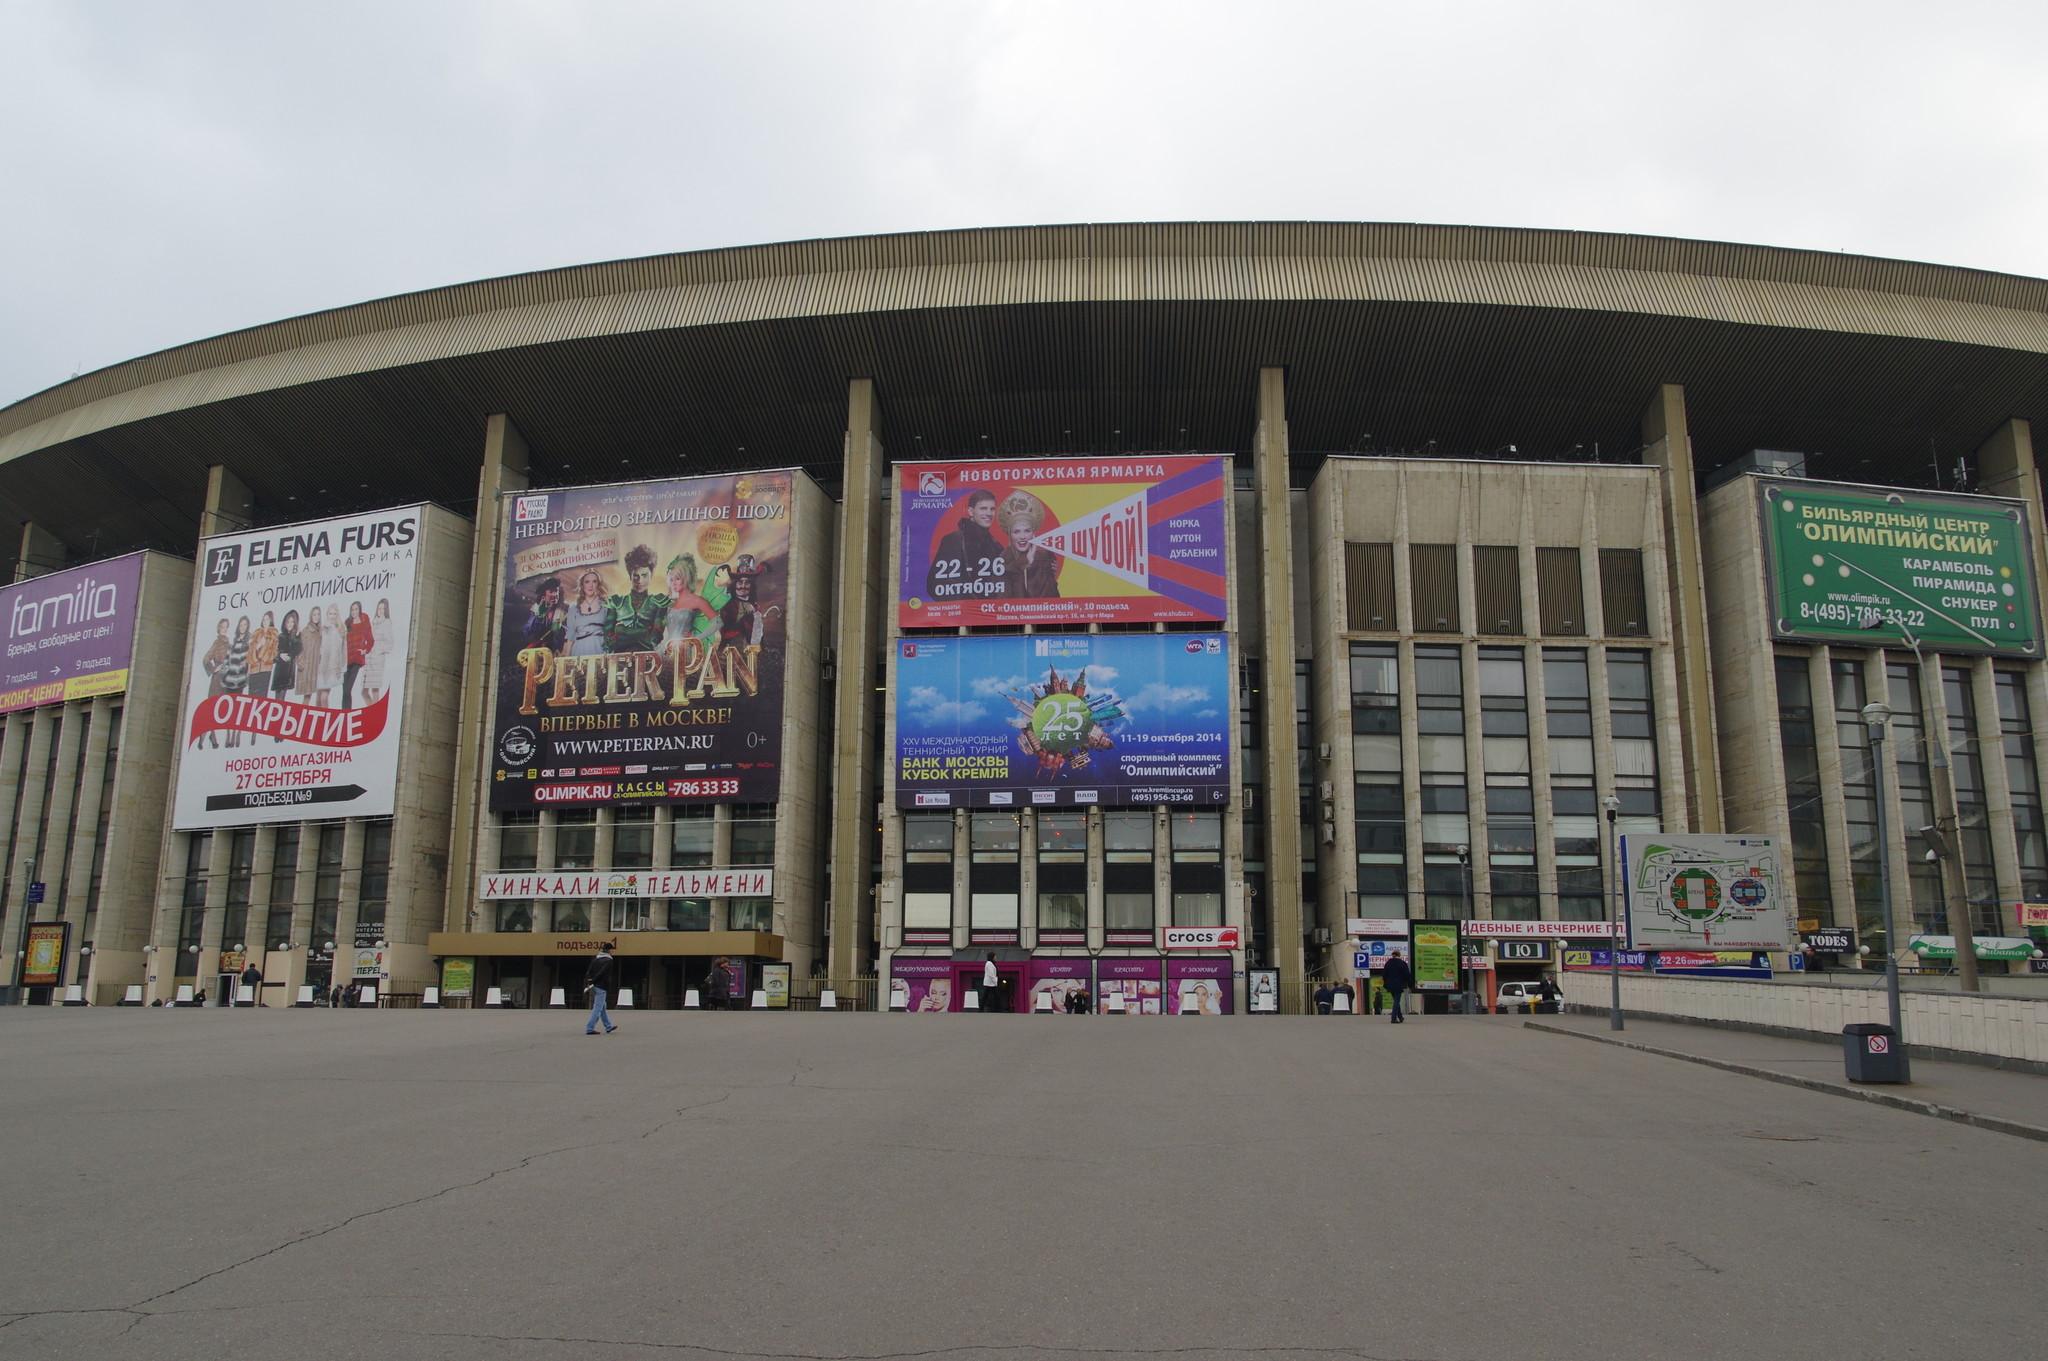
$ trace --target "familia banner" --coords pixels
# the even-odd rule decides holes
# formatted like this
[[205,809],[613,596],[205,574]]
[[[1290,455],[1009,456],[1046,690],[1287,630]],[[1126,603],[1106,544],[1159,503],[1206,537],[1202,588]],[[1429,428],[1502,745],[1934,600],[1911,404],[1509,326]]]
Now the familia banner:
[[0,588],[0,714],[72,700],[121,693],[127,688],[144,556],[140,553],[49,574]]
[[899,464],[899,627],[1175,621],[1223,622],[1226,618],[1225,459],[1213,456],[1132,455],[1128,456]]
[[1228,722],[1232,699],[1230,661],[1222,634],[1163,634],[970,636],[900,639],[896,647],[896,804],[905,808],[1058,806],[1225,805],[1229,794]]
[[1791,481],[1765,482],[1760,511],[1773,591],[1774,632],[1781,637],[1874,646],[1903,645],[1908,635],[1930,649],[2001,653],[2031,657],[2041,656],[2037,595],[2025,507],[2018,501]]
[[181,830],[346,816],[389,816],[394,807],[424,506],[408,507],[207,538],[201,545],[200,582],[185,685],[183,741],[175,801],[175,826]]
[[491,802],[493,809],[654,802],[773,802],[778,792],[793,474],[785,470],[521,493],[505,499],[506,541]]

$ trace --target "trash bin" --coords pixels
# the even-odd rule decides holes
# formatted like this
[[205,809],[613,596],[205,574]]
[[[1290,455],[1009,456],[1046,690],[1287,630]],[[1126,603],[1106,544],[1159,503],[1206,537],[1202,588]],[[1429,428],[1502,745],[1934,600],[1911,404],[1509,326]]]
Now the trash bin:
[[1852,1083],[1907,1083],[1907,1066],[1896,1031],[1887,1024],[1860,1023],[1844,1026],[1842,1034],[1846,1079]]

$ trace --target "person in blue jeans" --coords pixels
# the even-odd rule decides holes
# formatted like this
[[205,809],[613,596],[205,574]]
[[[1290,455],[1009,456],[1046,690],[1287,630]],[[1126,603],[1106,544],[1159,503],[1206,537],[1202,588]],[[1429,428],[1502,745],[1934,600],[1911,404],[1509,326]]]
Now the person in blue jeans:
[[585,988],[591,995],[592,1003],[585,1034],[598,1034],[600,1024],[607,1035],[618,1029],[608,1015],[607,1002],[616,985],[617,969],[610,942],[600,945],[598,954],[593,958],[587,970]]

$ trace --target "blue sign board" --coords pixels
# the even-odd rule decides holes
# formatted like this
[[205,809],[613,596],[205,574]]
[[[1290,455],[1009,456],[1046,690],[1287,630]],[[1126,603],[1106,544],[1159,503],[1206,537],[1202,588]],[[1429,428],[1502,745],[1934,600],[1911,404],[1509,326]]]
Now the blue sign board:
[[27,896],[27,903],[32,904],[40,904],[45,901],[46,887],[45,883],[41,881],[33,881],[28,885]]
[[932,636],[900,639],[896,645],[895,803],[902,808],[1173,805],[1220,809],[1230,800],[1229,722],[1234,701],[1227,638],[1218,632],[1165,634]]

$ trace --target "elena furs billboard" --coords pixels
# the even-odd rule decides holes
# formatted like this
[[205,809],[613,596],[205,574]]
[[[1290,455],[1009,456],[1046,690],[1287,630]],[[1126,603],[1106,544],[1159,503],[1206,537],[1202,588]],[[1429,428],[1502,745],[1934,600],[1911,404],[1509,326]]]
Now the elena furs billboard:
[[491,805],[500,809],[652,802],[774,801],[778,793],[793,475],[785,470],[511,494],[505,500],[505,544]]
[[201,543],[197,602],[186,677],[174,825],[181,830],[346,816],[383,816],[394,811],[424,507],[412,506],[209,538]]
[[1922,645],[1943,651],[1992,652],[2031,657],[2041,656],[2037,595],[2028,525],[2023,503],[1992,498],[1843,486],[1794,480],[1764,481],[1760,513],[1772,588],[1773,632],[1778,637],[1869,646],[1903,645],[1908,633]]
[[40,576],[0,589],[0,713],[122,692],[127,688],[144,558],[140,553]]
[[916,463],[898,465],[899,555],[898,627],[1176,621],[1223,622],[1226,618],[1226,460],[1215,456],[1128,455],[1023,460]]
[[904,808],[1189,805],[1219,808],[1228,802],[1231,667],[1226,638],[1217,633],[917,637],[896,642],[896,803]]

